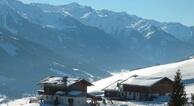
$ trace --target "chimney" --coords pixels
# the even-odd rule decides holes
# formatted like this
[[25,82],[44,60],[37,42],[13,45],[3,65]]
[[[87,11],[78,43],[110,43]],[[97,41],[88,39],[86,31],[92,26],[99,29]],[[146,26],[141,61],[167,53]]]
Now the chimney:
[[63,81],[65,85],[67,85],[67,81],[68,77],[66,76],[64,76],[62,80],[62,83]]

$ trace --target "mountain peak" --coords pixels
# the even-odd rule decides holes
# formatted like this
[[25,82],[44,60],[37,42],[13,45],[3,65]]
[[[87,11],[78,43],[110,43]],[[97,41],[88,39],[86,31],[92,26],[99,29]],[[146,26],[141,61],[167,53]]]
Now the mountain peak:
[[66,5],[73,7],[83,7],[81,5],[76,2],[72,2],[72,3]]
[[72,3],[64,5],[64,7],[71,9],[75,9],[75,8],[79,9],[83,9],[92,10],[92,8],[91,7],[86,5],[82,5],[76,2],[72,2]]

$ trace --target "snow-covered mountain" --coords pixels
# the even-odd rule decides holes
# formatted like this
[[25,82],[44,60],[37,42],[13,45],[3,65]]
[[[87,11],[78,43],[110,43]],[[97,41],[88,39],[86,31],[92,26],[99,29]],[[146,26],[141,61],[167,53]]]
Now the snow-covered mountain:
[[57,12],[65,15],[65,14],[73,17],[79,20],[85,24],[90,26],[94,26],[104,30],[106,32],[115,35],[117,35],[122,36],[118,34],[123,30],[128,31],[134,29],[140,32],[143,32],[145,37],[149,37],[153,32],[154,34],[154,29],[151,27],[155,27],[159,28],[168,33],[171,34],[180,40],[184,41],[188,41],[190,38],[194,36],[193,32],[192,34],[193,29],[190,27],[183,25],[179,23],[175,23],[159,22],[154,20],[150,20],[141,18],[134,15],[130,15],[125,12],[117,12],[106,10],[95,10],[88,6],[83,6],[78,4],[74,2],[74,3],[69,4],[60,6],[55,6],[44,4],[32,4],[32,5],[40,7],[43,11]]
[[[58,47],[57,53],[63,54],[67,54],[75,56],[87,62],[92,63],[96,65],[98,64],[101,68],[109,69],[108,66],[112,69],[117,68],[134,67],[142,65],[145,66],[156,64],[161,64],[175,61],[186,57],[193,54],[193,50],[194,46],[189,42],[184,42],[184,40],[179,38],[178,35],[174,35],[169,29],[174,29],[167,27],[164,31],[164,26],[169,26],[166,24],[157,22],[157,21],[143,19],[133,15],[129,15],[124,12],[115,12],[107,10],[95,10],[90,7],[81,5],[74,3],[58,6],[54,6],[46,4],[30,4],[26,5],[22,3],[17,1],[7,0],[8,3],[4,3],[15,10],[21,17],[30,22],[38,25],[48,30],[53,29],[52,34],[55,35],[40,41],[40,33],[44,33],[43,35],[47,34],[48,37],[51,33],[39,32],[37,35],[37,28],[35,29],[29,28],[33,34],[26,33],[27,27],[25,26],[26,30],[20,29],[22,33],[26,34],[20,34],[27,39],[43,44],[54,50]],[[130,58],[137,61],[136,63],[132,63],[126,57]],[[186,39],[192,38],[192,34],[187,38],[186,33],[189,31],[185,31],[185,40]],[[124,62],[115,62],[113,61],[118,60],[117,55],[119,55],[119,60]],[[144,60],[144,62],[149,64],[143,64],[139,59]],[[106,57],[106,62],[100,59]],[[181,30],[187,27],[182,25]],[[111,65],[105,65],[108,61]],[[32,26],[28,22],[27,26]],[[75,42],[78,42],[76,47]],[[174,51],[172,53],[168,51]],[[36,33],[37,37],[34,36]],[[56,37],[54,36],[59,35]]]
[[[72,57],[97,66],[98,67],[106,70],[110,68],[112,69],[117,68],[130,67],[134,67],[143,65],[147,66],[152,64],[145,58],[140,56],[133,51],[127,50],[125,46],[122,45],[119,41],[103,31],[98,29],[98,28],[87,26],[81,23],[77,20],[70,16],[55,12],[42,11],[39,7],[31,5],[26,5],[20,2],[11,0],[7,0],[8,4],[4,3],[4,7],[12,12],[6,13],[18,18],[22,21],[15,20],[15,18],[9,19],[11,18],[6,18],[8,22],[7,26],[12,27],[12,30],[16,31],[24,38],[39,44],[43,45],[56,52],[57,54],[67,56],[68,55]],[[134,63],[133,64],[129,58],[132,58]],[[121,62],[117,62],[118,59]],[[0,10],[3,11],[4,8]],[[25,17],[22,15],[25,14]],[[1,15],[4,16],[6,15]]]
[[[109,72],[126,68],[133,68],[151,66],[151,65],[167,63],[182,59],[187,57],[194,53],[192,42],[194,36],[189,34],[190,29],[194,32],[194,27],[187,27],[180,24],[176,25],[173,22],[170,28],[170,23],[161,23],[156,21],[143,19],[139,17],[122,12],[115,12],[107,10],[95,10],[90,7],[81,5],[74,3],[58,6],[54,6],[46,4],[25,4],[16,0],[0,0],[0,61],[0,81],[2,81],[0,88],[0,93],[2,92],[7,95],[17,96],[26,93],[31,93],[32,88],[36,88],[35,83],[44,76],[52,74],[64,76],[65,75],[76,77],[86,77],[91,81],[104,77],[111,76]],[[180,33],[177,34],[175,26],[179,26]],[[10,87],[14,84],[18,84],[18,86],[14,88]],[[181,36],[184,32],[185,37]],[[22,77],[23,72],[26,76]]]
[[[193,53],[192,49],[194,45],[191,42],[193,38],[192,28],[183,25],[179,23],[163,23],[152,20],[143,19],[134,15],[130,15],[124,12],[117,12],[106,10],[95,10],[88,6],[83,6],[79,4],[75,3],[71,3],[66,5],[54,6],[46,4],[31,4],[31,5],[39,7],[46,12],[53,12],[61,14],[70,16],[78,20],[84,24],[89,26],[96,27],[104,31],[109,34],[113,37],[118,40],[124,45],[126,45],[129,50],[137,52],[140,56],[145,57],[145,53],[148,60],[153,62],[157,64],[157,63],[161,64],[162,63],[172,62],[180,57],[179,59],[184,58],[183,54],[188,56],[191,53]],[[174,51],[173,55],[168,51]]]

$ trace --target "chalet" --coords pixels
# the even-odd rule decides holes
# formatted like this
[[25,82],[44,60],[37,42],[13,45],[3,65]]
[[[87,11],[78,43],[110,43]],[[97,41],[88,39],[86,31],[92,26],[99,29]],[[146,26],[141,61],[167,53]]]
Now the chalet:
[[41,85],[42,90],[39,90],[38,93],[40,96],[40,100],[45,103],[54,104],[59,104],[67,106],[87,106],[87,86],[91,86],[92,84],[89,82],[83,79],[77,79],[65,77],[55,77],[51,76],[46,78],[42,80],[41,80],[39,84]]
[[172,81],[166,77],[162,77],[144,76],[136,76],[132,77],[122,81],[120,81],[104,89],[104,96],[111,99],[115,99],[130,100],[151,100],[159,96],[169,95],[171,93],[172,89],[172,85],[173,81]]

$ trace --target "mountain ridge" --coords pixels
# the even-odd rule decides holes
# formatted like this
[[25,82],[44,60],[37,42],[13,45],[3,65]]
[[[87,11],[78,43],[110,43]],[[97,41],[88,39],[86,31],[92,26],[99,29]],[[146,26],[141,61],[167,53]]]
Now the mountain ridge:
[[[87,17],[83,17],[84,15],[83,11],[85,11],[85,16],[86,14],[89,16],[90,15],[97,17],[97,20],[100,17],[107,17],[109,16],[105,14],[107,13],[121,15],[120,17],[129,17],[137,19],[133,24],[137,23],[142,20],[145,21],[150,24],[155,26],[159,27],[165,31],[177,37],[181,40],[182,37],[178,37],[183,33],[178,33],[173,30],[177,27],[182,27],[179,29],[183,29],[183,32],[185,29],[185,33],[189,33],[186,35],[189,36],[190,27],[183,25],[179,23],[173,22],[161,22],[150,19],[145,19],[138,17],[134,15],[129,15],[128,13],[124,12],[116,12],[105,9],[103,10],[97,10],[93,9],[89,6],[83,6],[77,3],[68,4],[60,6],[53,6],[49,5],[44,7],[43,4],[34,3],[32,5],[40,7],[43,10],[50,10],[49,7],[50,6],[52,7],[53,11],[60,11],[69,10],[68,13],[72,16],[79,20],[80,20],[86,24],[92,26],[96,26],[92,24],[94,23],[87,22],[89,21],[82,19]],[[169,27],[171,26],[174,25],[174,27],[173,28]],[[76,14],[79,10],[79,14],[76,15]],[[72,8],[69,8],[69,4],[70,6]],[[108,31],[104,30],[106,31],[104,32],[110,32]],[[187,39],[189,38],[185,39],[183,40],[189,40]],[[167,27],[167,29],[164,28]],[[74,4],[73,6],[71,5]],[[79,8],[81,9],[76,9]],[[89,14],[86,13],[91,13]],[[75,14],[74,12],[75,10]],[[96,27],[98,27],[97,25]],[[131,27],[130,25],[129,27]],[[193,37],[193,34],[192,35]]]

